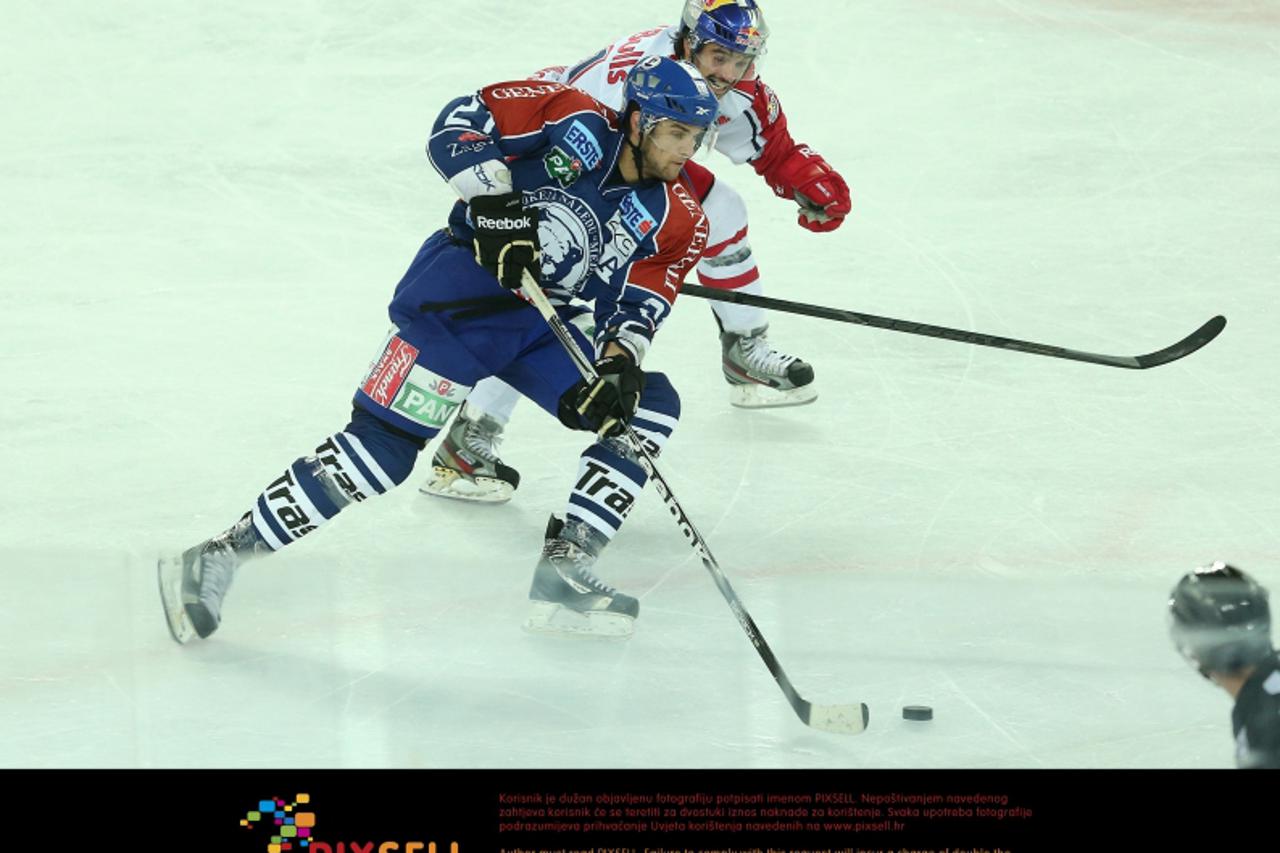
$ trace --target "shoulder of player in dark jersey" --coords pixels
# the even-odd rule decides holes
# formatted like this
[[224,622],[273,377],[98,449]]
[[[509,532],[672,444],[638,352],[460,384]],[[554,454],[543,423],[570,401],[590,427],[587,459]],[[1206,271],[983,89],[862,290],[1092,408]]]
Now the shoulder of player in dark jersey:
[[561,83],[525,80],[516,80],[492,84],[481,89],[480,96],[491,109],[499,108],[503,104],[513,104],[537,102],[545,120],[552,121],[582,112],[592,112],[603,118],[610,128],[616,130],[618,126],[618,116],[616,112],[581,90]]
[[623,215],[638,236],[651,237],[654,242],[654,249],[666,263],[683,268],[691,265],[705,250],[709,233],[706,219],[694,189],[687,176],[682,175],[676,182],[647,185],[637,196],[640,211],[630,210],[623,204]]
[[652,224],[643,229],[647,233],[649,227],[661,225],[661,232],[667,241],[677,236],[681,239],[691,237],[699,221],[705,218],[694,188],[687,176],[682,174],[677,181],[669,183],[652,183],[636,188],[635,197],[643,205],[645,218],[652,220]]
[[1257,669],[1249,678],[1239,693],[1233,713],[1237,727],[1244,726],[1248,732],[1250,745],[1254,748],[1280,752],[1280,660],[1273,657],[1270,661]]

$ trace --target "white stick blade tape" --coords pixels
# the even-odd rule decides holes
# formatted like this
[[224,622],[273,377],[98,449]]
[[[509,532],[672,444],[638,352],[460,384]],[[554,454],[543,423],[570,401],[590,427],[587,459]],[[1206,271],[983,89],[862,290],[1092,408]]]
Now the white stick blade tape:
[[865,704],[853,704],[849,705],[814,705],[810,707],[809,724],[812,728],[833,733],[850,734],[860,733],[866,729],[869,719],[869,710]]

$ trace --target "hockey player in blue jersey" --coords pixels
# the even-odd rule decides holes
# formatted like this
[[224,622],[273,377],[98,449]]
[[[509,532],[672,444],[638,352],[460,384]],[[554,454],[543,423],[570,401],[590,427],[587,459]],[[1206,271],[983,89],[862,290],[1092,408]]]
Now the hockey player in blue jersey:
[[[248,559],[274,552],[311,532],[350,505],[387,491],[407,479],[420,452],[483,377],[498,376],[572,429],[590,430],[597,438],[582,452],[563,518],[552,516],[531,586],[528,629],[628,635],[639,603],[604,584],[591,569],[626,517],[647,478],[622,430],[629,423],[653,453],[663,448],[681,412],[678,395],[665,375],[642,370],[641,364],[685,277],[706,249],[707,222],[682,170],[717,115],[717,100],[693,66],[656,56],[631,71],[625,109],[620,116],[582,92],[560,84],[522,81],[493,85],[449,103],[438,117],[427,149],[432,163],[459,196],[445,228],[427,239],[397,287],[388,311],[394,326],[355,394],[350,422],[270,482],[235,525],[158,565],[162,601],[172,636],[179,642],[211,635],[220,625],[223,601],[238,568]],[[529,275],[538,281],[585,351],[594,353],[597,381],[587,384],[537,311],[514,292]],[[574,320],[596,329],[589,341]]]

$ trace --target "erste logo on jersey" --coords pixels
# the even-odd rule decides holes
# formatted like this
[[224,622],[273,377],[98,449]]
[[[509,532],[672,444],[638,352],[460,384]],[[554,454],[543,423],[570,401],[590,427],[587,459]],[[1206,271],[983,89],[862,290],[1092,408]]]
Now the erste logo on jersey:
[[596,272],[601,279],[608,282],[616,272],[630,262],[641,241],[657,227],[658,222],[641,202],[637,194],[633,191],[625,196],[614,213],[605,224],[606,243]]
[[597,137],[579,121],[575,119],[561,139],[569,151],[559,145],[553,146],[543,158],[545,168],[548,176],[556,180],[561,186],[566,188],[576,181],[584,171],[590,171],[598,165],[603,157],[603,151]]
[[657,225],[657,221],[642,204],[636,193],[632,191],[624,198],[619,206],[619,211],[623,222],[637,239],[643,239]]
[[524,207],[538,208],[540,212],[538,229],[542,281],[576,293],[580,292],[591,271],[600,261],[603,234],[599,219],[589,204],[557,187],[547,186],[523,193]]
[[579,121],[575,119],[563,137],[565,144],[581,159],[587,170],[594,169],[599,163],[603,156],[603,151],[597,138]]

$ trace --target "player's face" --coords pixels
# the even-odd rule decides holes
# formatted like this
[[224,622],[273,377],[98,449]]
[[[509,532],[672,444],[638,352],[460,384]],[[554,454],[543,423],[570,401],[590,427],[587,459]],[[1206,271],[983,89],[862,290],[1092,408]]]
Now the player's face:
[[675,180],[686,162],[694,155],[704,135],[703,129],[672,120],[665,120],[657,122],[646,136],[641,148],[645,175],[668,182]]
[[717,97],[722,97],[740,81],[754,76],[754,57],[741,53],[737,53],[715,44],[704,44],[692,57],[695,66],[704,77]]

